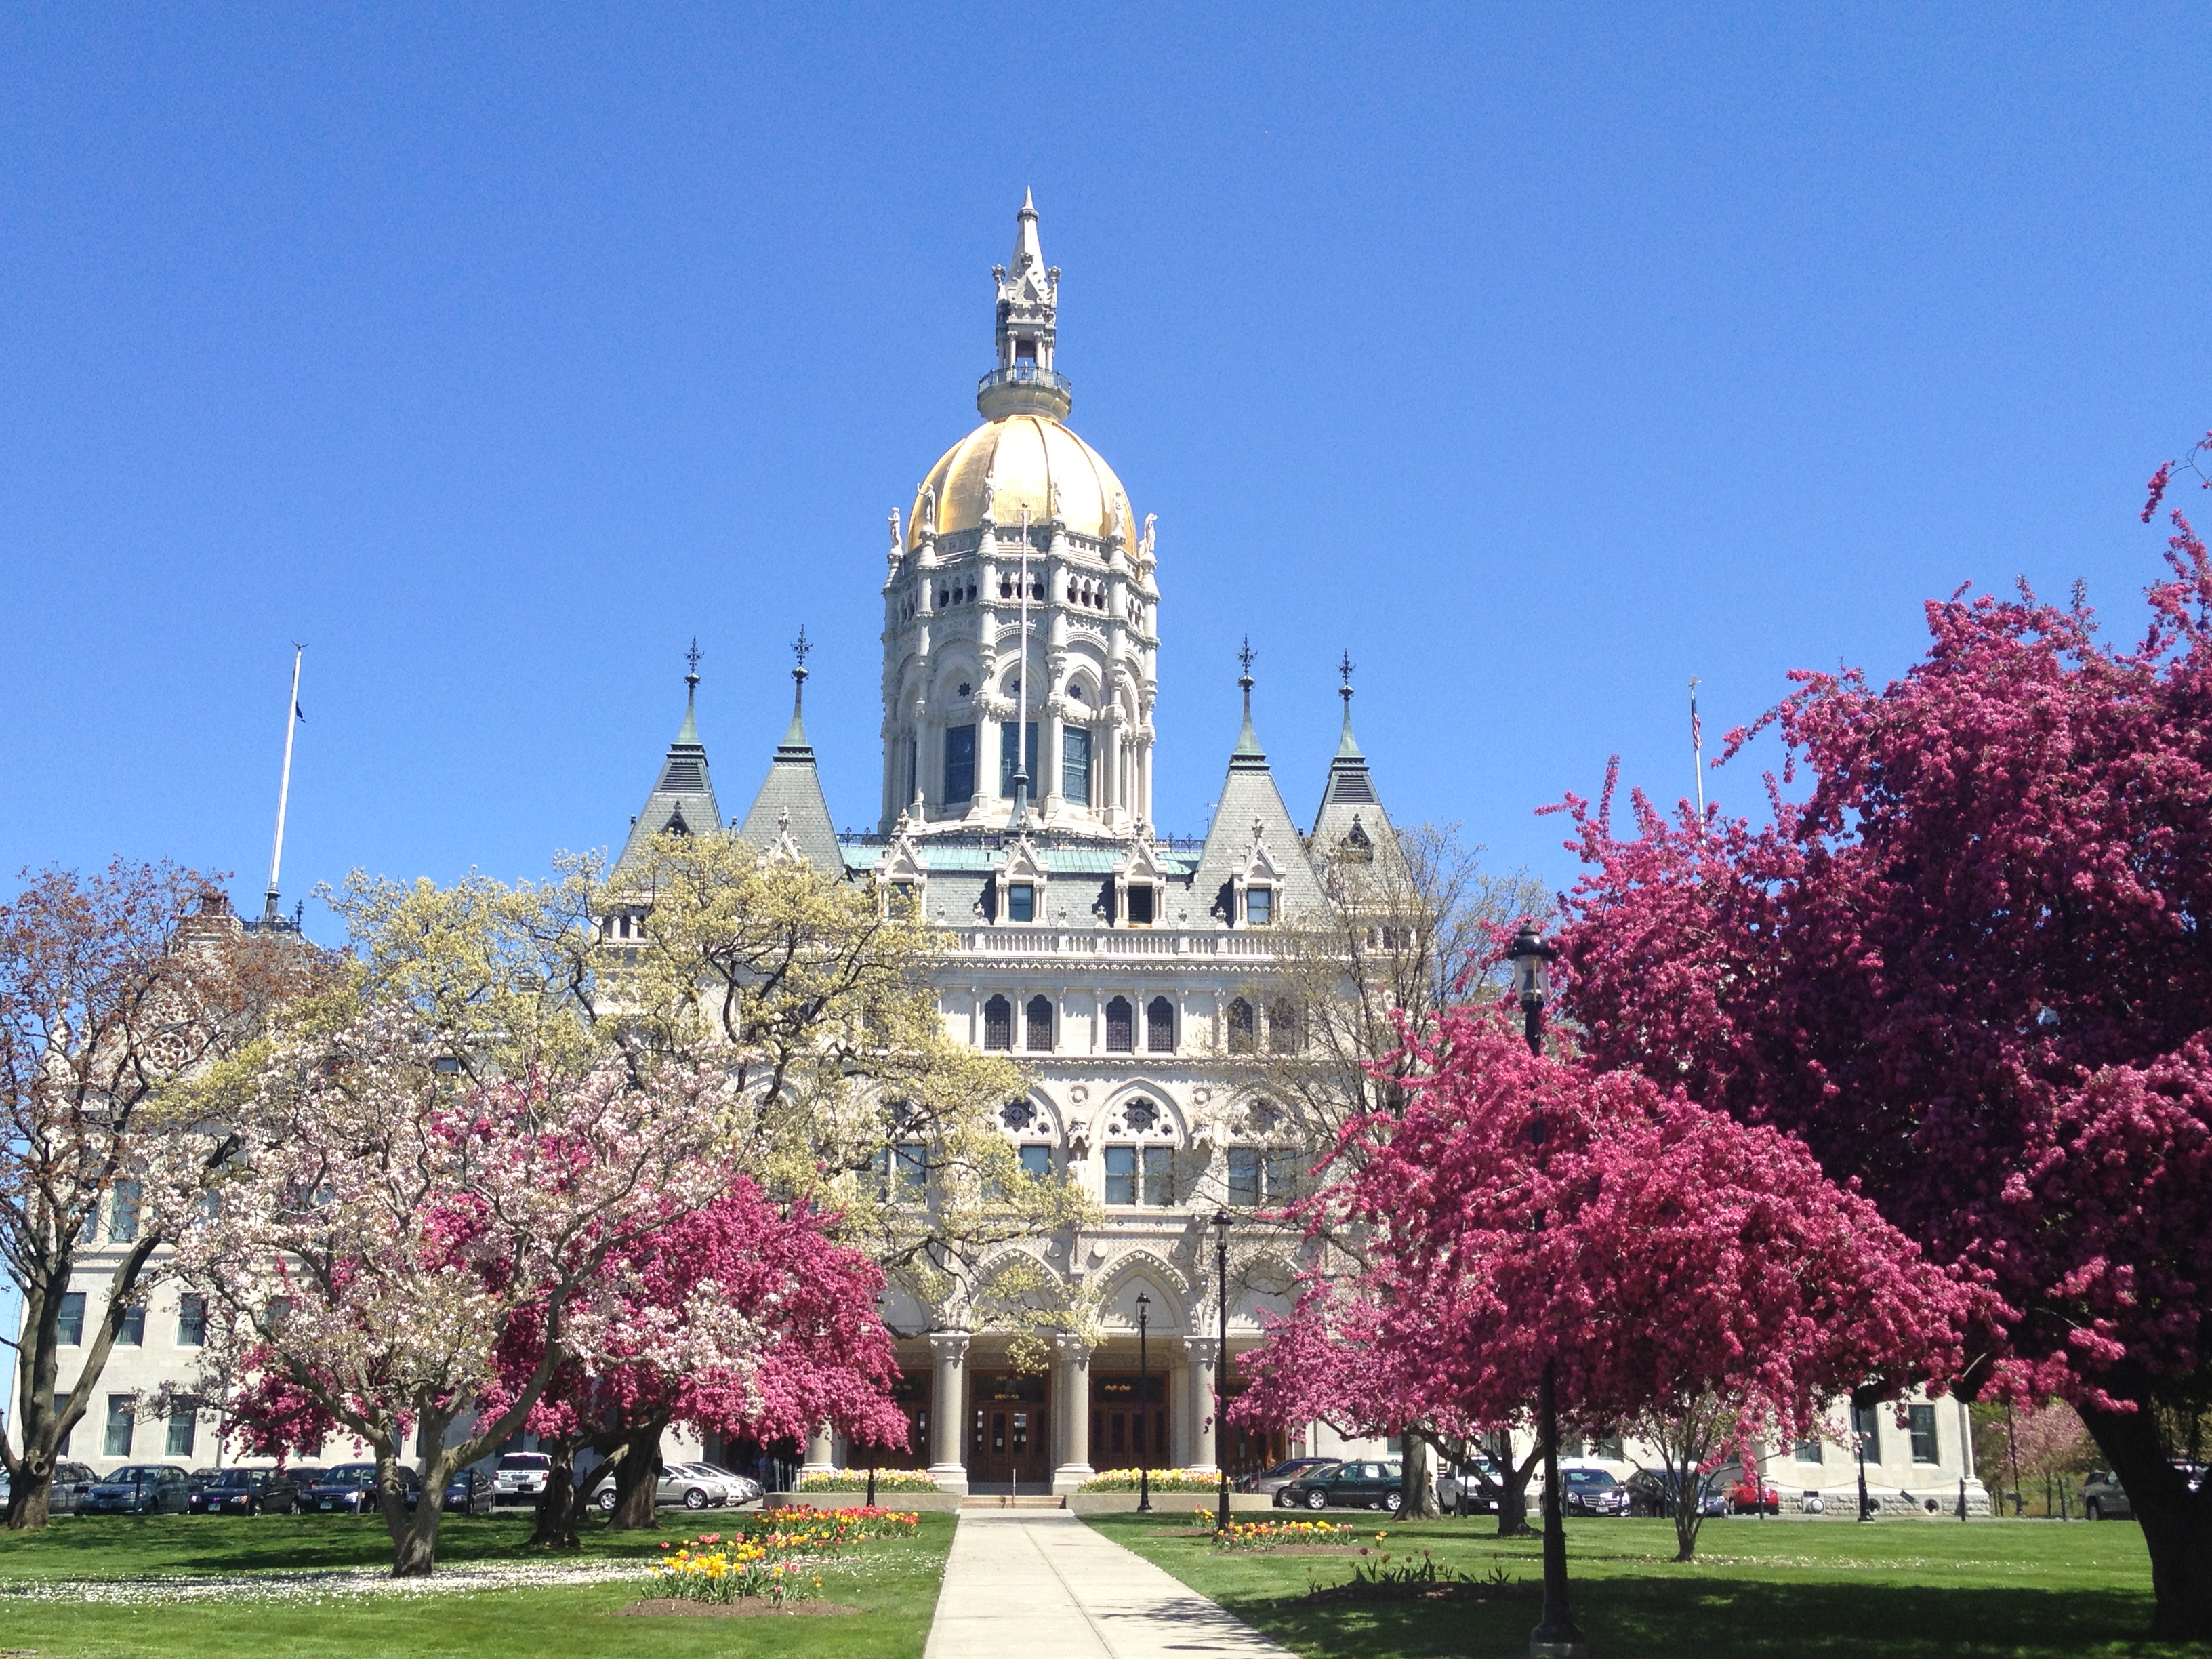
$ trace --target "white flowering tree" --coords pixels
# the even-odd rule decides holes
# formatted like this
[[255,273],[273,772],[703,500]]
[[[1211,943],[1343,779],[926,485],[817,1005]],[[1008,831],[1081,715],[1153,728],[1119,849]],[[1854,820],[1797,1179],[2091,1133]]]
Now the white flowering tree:
[[[515,1076],[468,1079],[407,1006],[364,1002],[323,1029],[299,1031],[268,1054],[221,1124],[230,1163],[206,1198],[187,1146],[162,1188],[178,1242],[174,1271],[210,1298],[209,1346],[193,1389],[271,1445],[314,1443],[333,1428],[349,1431],[373,1449],[397,1577],[432,1571],[445,1482],[518,1430],[560,1364],[589,1353],[617,1310],[619,1285],[603,1271],[613,1255],[719,1196],[729,1181],[728,1147],[746,1133],[746,1111],[726,1065],[638,1062],[619,1050],[586,1065],[538,1064]],[[704,1286],[665,1342],[672,1354],[740,1364],[751,1333]],[[502,1336],[523,1316],[544,1332],[541,1360],[495,1414],[477,1413]],[[410,1513],[401,1468],[411,1437],[423,1493]]]

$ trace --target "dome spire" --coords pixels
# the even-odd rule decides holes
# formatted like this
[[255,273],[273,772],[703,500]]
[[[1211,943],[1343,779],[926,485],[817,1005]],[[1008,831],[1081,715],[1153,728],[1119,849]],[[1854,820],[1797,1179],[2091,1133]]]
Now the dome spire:
[[1018,212],[1011,265],[994,266],[996,366],[978,387],[977,407],[988,421],[1020,414],[1042,415],[1055,420],[1065,419],[1072,406],[1072,387],[1054,368],[1059,268],[1044,265],[1032,192],[1025,189],[1024,204]]
[[1342,729],[1337,755],[1338,758],[1360,758],[1361,753],[1352,731],[1351,714],[1353,690],[1352,680],[1355,667],[1347,651],[1344,653],[1339,666],[1341,683],[1339,693],[1344,702]]

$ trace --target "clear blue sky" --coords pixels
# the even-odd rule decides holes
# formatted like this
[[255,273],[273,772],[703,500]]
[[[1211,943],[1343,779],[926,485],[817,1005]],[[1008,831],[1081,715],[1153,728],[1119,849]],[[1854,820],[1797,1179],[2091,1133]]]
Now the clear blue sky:
[[[786,643],[803,623],[817,641],[809,720],[841,822],[874,812],[884,515],[973,421],[972,386],[990,359],[990,285],[1024,185],[1036,189],[1048,258],[1065,268],[1060,363],[1078,386],[1073,420],[1161,523],[1163,824],[1200,827],[1234,738],[1237,641],[1258,649],[1258,724],[1298,815],[1311,811],[1334,738],[1336,656],[1359,663],[1358,726],[1395,817],[1458,821],[1501,862],[1572,874],[1539,804],[1598,786],[1607,755],[1668,799],[1688,790],[1684,682],[1702,674],[1711,732],[1771,703],[1789,666],[1854,662],[1887,675],[1919,649],[1921,600],[1963,583],[2087,584],[2130,629],[2160,540],[2135,520],[2147,473],[2208,426],[2206,33],[2197,9],[1924,8],[1303,9],[147,7],[15,9],[0,43],[0,866],[161,855],[235,872],[249,899],[265,871],[290,641],[309,642],[285,884],[289,896],[356,866],[398,876],[537,872],[553,850],[618,840],[679,717],[684,646],[704,648],[702,721],[726,809],[741,812],[788,713]],[[1756,778],[1738,768],[1716,794],[1754,805]]]

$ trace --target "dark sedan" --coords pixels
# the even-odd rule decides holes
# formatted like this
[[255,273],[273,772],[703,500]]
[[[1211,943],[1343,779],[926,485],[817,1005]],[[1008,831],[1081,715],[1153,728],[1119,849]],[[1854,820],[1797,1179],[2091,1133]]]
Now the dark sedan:
[[1297,1457],[1290,1459],[1266,1470],[1238,1477],[1233,1483],[1234,1490],[1245,1492],[1272,1495],[1291,1481],[1334,1463],[1337,1460],[1321,1457]]
[[467,1467],[455,1473],[445,1486],[441,1507],[447,1511],[471,1515],[487,1515],[493,1512],[495,1494],[490,1478],[474,1467]]
[[1317,1510],[1333,1507],[1380,1509],[1395,1515],[1402,1505],[1401,1469],[1396,1462],[1360,1460],[1336,1462],[1284,1485],[1274,1496],[1277,1507],[1299,1507]]
[[83,1498],[79,1513],[135,1514],[185,1513],[191,1498],[189,1479],[185,1469],[170,1465],[128,1465],[100,1477]]
[[295,1514],[301,1507],[301,1478],[295,1473],[280,1472],[273,1468],[240,1466],[213,1472],[209,1480],[191,1492],[189,1508],[193,1514],[236,1514],[252,1516],[265,1513]]
[[[313,1512],[370,1514],[380,1508],[376,1466],[371,1462],[339,1465],[320,1473],[302,1492],[301,1509]],[[405,1506],[411,1510],[420,1499],[421,1477],[412,1469],[403,1468],[397,1472],[404,1484]]]

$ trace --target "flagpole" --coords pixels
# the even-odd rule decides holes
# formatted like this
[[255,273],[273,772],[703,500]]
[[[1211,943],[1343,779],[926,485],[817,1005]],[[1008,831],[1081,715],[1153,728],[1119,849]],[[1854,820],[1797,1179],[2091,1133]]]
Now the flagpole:
[[279,796],[270,869],[265,896],[263,926],[273,926],[278,924],[279,880],[289,794],[289,783],[295,728],[298,720],[298,696],[304,647],[295,643],[295,658],[288,705]]
[[1020,592],[1020,665],[1018,676],[1015,715],[1018,741],[1014,828],[1018,832],[1024,828],[1028,811],[1029,787],[1026,742],[1026,681],[1030,649],[1030,586],[1027,572],[1030,547],[1029,508],[1024,506],[1021,517],[1022,547],[1019,570]]
[[1703,786],[1702,745],[1702,732],[1697,702],[1697,690],[1701,680],[1693,675],[1688,682],[1690,714],[1693,757],[1693,769],[1698,821],[1702,827],[1705,816],[1705,801]]

